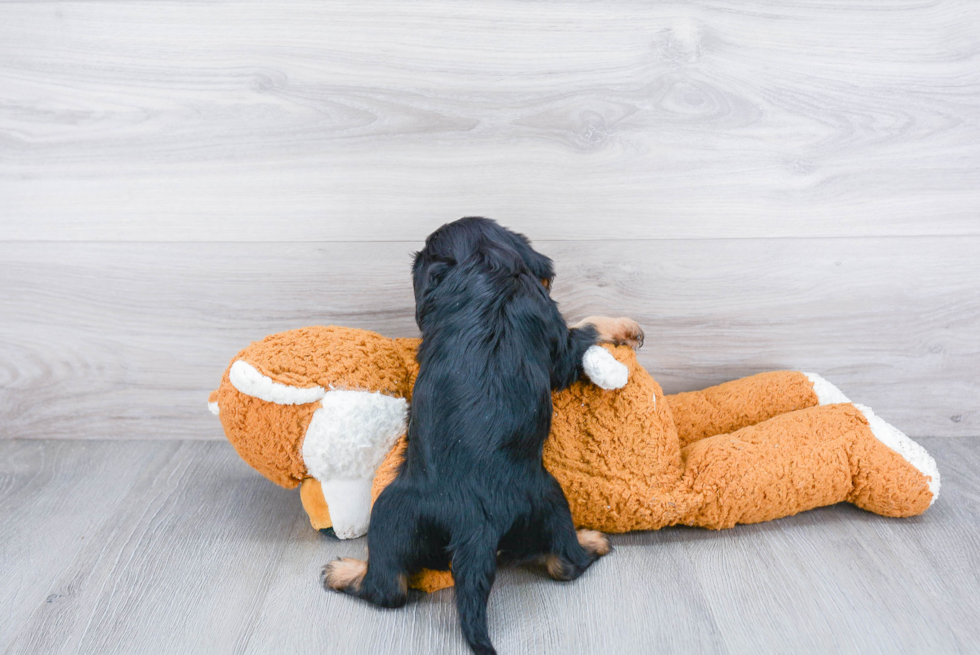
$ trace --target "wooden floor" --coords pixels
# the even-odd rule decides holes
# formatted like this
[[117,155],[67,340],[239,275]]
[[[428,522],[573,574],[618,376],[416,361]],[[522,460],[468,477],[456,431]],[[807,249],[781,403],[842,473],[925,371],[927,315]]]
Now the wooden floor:
[[[0,653],[393,653],[465,653],[450,590],[415,599],[403,610],[381,611],[319,588],[317,571],[334,556],[364,555],[364,539],[342,542],[313,531],[302,516],[297,493],[274,487],[240,461],[228,443],[201,441],[118,441],[0,440]],[[920,440],[937,458],[943,477],[942,497],[924,516],[904,520],[886,519],[841,504],[781,520],[719,532],[679,528],[613,537],[616,550],[576,583],[557,584],[528,569],[505,569],[490,596],[491,633],[501,653],[954,653],[980,650],[980,494],[980,438],[929,438]]]

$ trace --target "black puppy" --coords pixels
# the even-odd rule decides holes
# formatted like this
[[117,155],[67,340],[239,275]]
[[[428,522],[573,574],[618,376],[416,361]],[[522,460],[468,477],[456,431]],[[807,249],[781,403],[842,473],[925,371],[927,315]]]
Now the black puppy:
[[583,353],[601,340],[639,346],[643,335],[636,323],[628,319],[590,319],[569,329],[548,292],[554,274],[551,260],[532,249],[527,239],[485,218],[465,218],[445,225],[429,236],[413,264],[416,318],[423,337],[417,356],[420,367],[412,396],[405,461],[395,480],[379,496],[372,510],[368,534],[369,562],[340,558],[323,568],[323,585],[386,607],[401,607],[407,600],[407,577],[422,568],[452,570],[463,635],[476,653],[495,653],[488,634],[486,608],[498,561],[541,561],[555,580],[574,580],[610,549],[606,537],[597,531],[575,531],[566,498],[556,480],[542,466],[542,447],[551,427],[553,390],[565,388],[581,377]]

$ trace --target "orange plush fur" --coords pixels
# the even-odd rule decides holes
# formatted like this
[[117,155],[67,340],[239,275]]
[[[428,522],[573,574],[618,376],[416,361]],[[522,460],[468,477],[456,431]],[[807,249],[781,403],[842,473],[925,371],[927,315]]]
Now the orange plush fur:
[[[552,429],[544,450],[545,467],[562,483],[577,527],[613,532],[654,529],[679,524],[718,529],[779,518],[813,508],[844,501],[885,516],[900,517],[916,515],[928,508],[938,490],[938,475],[930,458],[915,443],[886,446],[869,424],[870,410],[845,402],[821,405],[810,376],[790,371],[763,373],[700,391],[666,396],[628,347],[607,347],[629,370],[629,380],[622,390],[604,391],[586,379],[555,395]],[[414,339],[389,339],[368,331],[336,327],[315,327],[281,333],[249,346],[236,356],[272,381],[290,388],[365,391],[409,400],[417,369]],[[317,480],[308,475],[302,455],[307,424],[321,402],[283,404],[254,397],[234,387],[227,371],[218,390],[212,396],[227,436],[243,459],[273,482],[290,488],[302,483],[302,502],[315,528],[331,526],[330,512]],[[374,475],[373,497],[395,476],[404,451],[404,435],[389,451]],[[425,571],[411,581],[412,586],[430,591],[452,584],[449,573]],[[904,448],[916,448],[932,465],[921,471],[898,452]]]

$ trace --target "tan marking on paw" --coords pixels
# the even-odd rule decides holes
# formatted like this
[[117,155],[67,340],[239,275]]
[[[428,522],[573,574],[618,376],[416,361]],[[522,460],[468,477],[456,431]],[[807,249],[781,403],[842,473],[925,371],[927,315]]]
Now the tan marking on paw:
[[572,327],[578,328],[590,324],[596,328],[600,341],[617,345],[628,345],[635,349],[642,347],[644,340],[644,332],[637,322],[627,317],[614,318],[599,316],[589,316]]
[[358,592],[362,581],[367,569],[367,562],[350,558],[338,558],[324,567],[322,573],[322,580],[325,587],[339,591],[350,589]]
[[600,532],[593,530],[584,530],[577,530],[577,536],[579,544],[587,551],[595,555],[603,556],[609,553],[611,549],[608,539],[605,535]]
[[544,557],[544,564],[550,577],[556,580],[565,580],[567,576],[564,562],[558,555],[550,554]]

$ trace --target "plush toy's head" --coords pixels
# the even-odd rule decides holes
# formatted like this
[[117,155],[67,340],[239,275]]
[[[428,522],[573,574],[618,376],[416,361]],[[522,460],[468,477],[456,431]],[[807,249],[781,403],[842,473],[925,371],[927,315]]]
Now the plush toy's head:
[[[241,457],[268,479],[289,489],[312,477],[321,481],[334,481],[336,495],[362,499],[352,507],[341,501],[350,524],[340,528],[349,537],[366,528],[368,507],[364,508],[373,472],[396,438],[405,432],[408,404],[417,368],[414,357],[418,340],[386,338],[368,331],[337,327],[312,327],[275,334],[242,350],[232,361],[218,389],[210,395],[209,406],[219,416],[227,436]],[[316,527],[326,527],[333,522],[328,518]],[[320,490],[320,500],[330,491]]]

